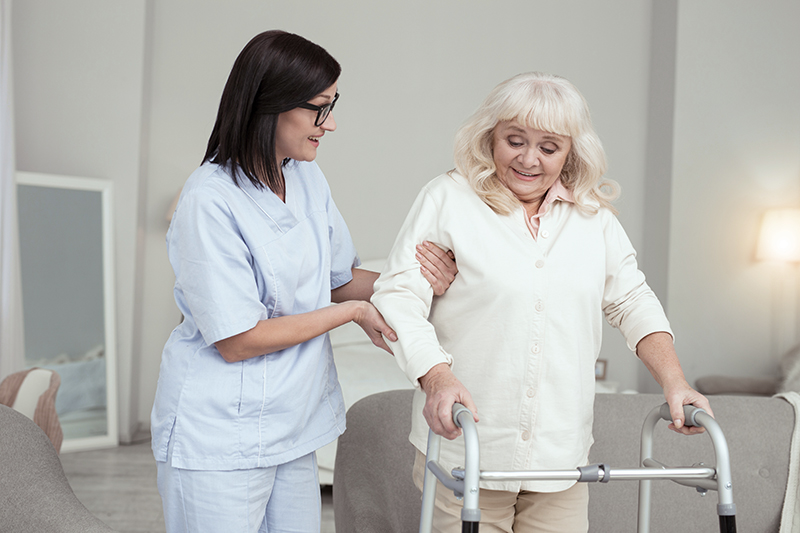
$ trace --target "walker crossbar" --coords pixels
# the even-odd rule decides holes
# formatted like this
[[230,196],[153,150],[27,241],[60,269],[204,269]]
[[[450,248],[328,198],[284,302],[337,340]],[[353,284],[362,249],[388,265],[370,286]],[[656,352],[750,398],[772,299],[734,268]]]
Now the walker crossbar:
[[462,532],[478,532],[480,513],[478,504],[480,480],[489,481],[573,480],[579,482],[595,482],[606,483],[613,480],[639,480],[638,533],[649,533],[651,480],[667,479],[696,489],[703,494],[709,490],[717,490],[719,497],[717,508],[721,533],[736,533],[735,517],[736,507],[733,501],[729,451],[725,438],[717,422],[703,410],[692,406],[684,406],[685,424],[704,427],[711,438],[715,453],[717,466],[669,467],[652,458],[653,429],[660,418],[671,422],[669,406],[665,403],[649,412],[642,429],[640,456],[641,468],[614,469],[605,464],[596,464],[568,470],[522,471],[479,471],[479,444],[476,425],[471,412],[460,403],[453,406],[453,420],[462,429],[465,445],[465,469],[454,469],[450,475],[438,463],[441,437],[429,431],[420,526],[420,533],[431,533],[437,479],[464,501],[461,515],[463,526]]

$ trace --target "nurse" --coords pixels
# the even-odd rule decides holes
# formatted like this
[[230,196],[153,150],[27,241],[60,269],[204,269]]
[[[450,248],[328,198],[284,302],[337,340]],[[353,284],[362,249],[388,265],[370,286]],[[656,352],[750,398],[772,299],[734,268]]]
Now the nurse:
[[[332,199],[328,184],[314,160],[322,138],[337,127],[332,112],[339,97],[337,85],[341,67],[324,49],[295,34],[270,30],[253,38],[236,59],[225,88],[203,163],[186,181],[167,235],[168,255],[176,277],[174,296],[184,318],[165,344],[151,420],[153,450],[158,467],[158,482],[168,532],[318,532],[320,528],[320,497],[315,450],[337,438],[345,430],[345,409],[327,332],[352,320],[361,326],[374,344],[390,351],[382,337],[398,338],[369,301],[377,274],[356,268],[360,263],[346,225]],[[445,291],[457,271],[451,258],[433,245],[421,247],[425,275],[438,294]]]

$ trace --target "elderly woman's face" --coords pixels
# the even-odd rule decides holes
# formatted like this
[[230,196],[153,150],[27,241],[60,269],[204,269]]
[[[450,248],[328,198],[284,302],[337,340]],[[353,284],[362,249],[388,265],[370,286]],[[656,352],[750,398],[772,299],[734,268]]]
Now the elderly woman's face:
[[493,133],[493,157],[498,178],[525,206],[530,217],[536,213],[546,193],[559,177],[572,145],[570,137],[550,133],[524,126],[512,121],[499,122]]

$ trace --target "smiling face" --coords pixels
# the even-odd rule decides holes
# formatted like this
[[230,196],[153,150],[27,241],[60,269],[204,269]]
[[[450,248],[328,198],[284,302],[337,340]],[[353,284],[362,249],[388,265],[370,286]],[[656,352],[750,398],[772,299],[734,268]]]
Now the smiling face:
[[[321,138],[326,132],[336,130],[336,124],[332,111],[320,126],[313,125],[318,112],[302,108],[295,108],[278,115],[276,132],[275,150],[278,168],[284,159],[288,158],[300,161],[312,161],[316,158],[316,154]],[[334,84],[308,102],[317,105],[323,105],[332,101],[337,93],[337,83]]]
[[571,138],[531,128],[512,121],[504,121],[497,124],[493,133],[493,155],[497,177],[523,204],[529,217],[536,214],[546,193],[559,177],[572,145]]

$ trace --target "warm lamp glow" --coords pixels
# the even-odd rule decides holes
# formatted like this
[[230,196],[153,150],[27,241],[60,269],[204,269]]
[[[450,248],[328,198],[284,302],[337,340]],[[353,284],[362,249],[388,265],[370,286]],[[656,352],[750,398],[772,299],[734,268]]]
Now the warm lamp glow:
[[795,262],[800,262],[800,209],[778,209],[767,211],[764,216],[761,227],[756,258],[760,260]]

